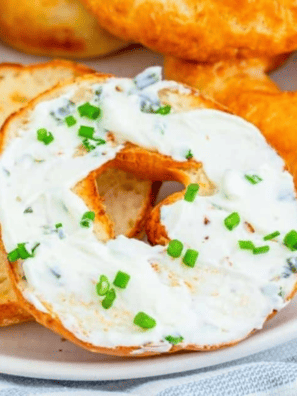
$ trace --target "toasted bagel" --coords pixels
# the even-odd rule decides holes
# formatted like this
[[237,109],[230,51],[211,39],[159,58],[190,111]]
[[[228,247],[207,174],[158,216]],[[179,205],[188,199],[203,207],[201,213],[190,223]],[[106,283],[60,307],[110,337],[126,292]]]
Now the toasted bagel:
[[[5,122],[1,135],[0,184],[1,191],[0,218],[3,242],[10,261],[10,273],[21,304],[42,324],[90,351],[125,356],[145,356],[182,350],[212,350],[235,344],[263,326],[266,320],[287,304],[296,291],[297,207],[292,176],[284,169],[284,162],[254,126],[231,114],[222,106],[186,86],[171,82],[161,82],[159,68],[150,68],[133,80],[116,78],[101,74],[84,76],[41,95]],[[96,185],[96,178],[112,165],[152,180],[175,180],[184,184],[187,190],[170,197],[158,207],[159,211],[151,223],[151,242],[160,244],[153,247],[142,242],[121,237],[105,242],[109,226]],[[77,127],[68,127],[53,116],[63,107],[77,120]],[[30,158],[23,158],[20,147],[25,147]],[[85,152],[86,143],[94,145],[91,151]]]

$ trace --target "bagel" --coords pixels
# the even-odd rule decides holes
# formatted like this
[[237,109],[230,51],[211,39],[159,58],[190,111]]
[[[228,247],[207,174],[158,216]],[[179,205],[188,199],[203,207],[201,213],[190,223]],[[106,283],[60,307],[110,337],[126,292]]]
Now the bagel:
[[70,58],[80,58],[100,56],[110,53],[127,45],[126,43],[102,29],[97,22],[96,18],[87,12],[82,4],[77,0],[24,0],[20,1],[14,0],[1,0],[0,5],[0,37],[3,41],[16,48],[27,53],[41,55],[65,57]]
[[[144,224],[158,190],[158,185],[149,181],[141,180],[126,172],[113,168],[103,173],[97,181],[97,186],[101,196],[105,199],[105,209],[112,222],[115,235],[124,234],[129,237],[135,237],[143,231]],[[8,116],[26,105],[32,99],[41,93],[51,88],[59,82],[86,74],[95,73],[91,68],[71,62],[58,60],[45,63],[26,66],[15,64],[0,64],[0,90],[2,94],[0,101],[0,126]],[[34,319],[19,304],[10,282],[7,270],[5,257],[0,251],[0,326],[6,326]]]
[[296,159],[297,141],[294,129],[295,110],[297,103],[297,97],[295,92],[282,92],[267,74],[267,68],[254,59],[228,62],[222,61],[212,64],[203,64],[187,61],[172,57],[166,57],[164,64],[166,77],[192,86],[228,107],[232,112],[252,123],[258,127],[270,143],[286,161],[288,167],[293,175],[297,177]]
[[282,53],[291,51],[297,48],[297,8],[293,0],[284,0],[272,3],[268,0],[251,1],[247,0],[237,1],[217,1],[202,0],[198,1],[188,0],[171,1],[149,0],[142,1],[126,0],[112,0],[108,2],[101,0],[81,0],[97,18],[101,26],[122,39],[135,42],[139,42],[155,51],[185,59],[203,62],[215,62],[223,59],[267,57]]
[[[189,87],[161,80],[160,68],[150,68],[133,79],[123,79],[101,74],[83,76],[41,95],[5,122],[1,133],[0,216],[3,250],[8,254],[10,275],[20,302],[41,324],[90,351],[125,356],[145,356],[182,350],[211,350],[233,345],[263,326],[264,322],[287,304],[296,291],[297,209],[293,178],[286,170],[282,159],[253,125],[230,113],[222,106]],[[175,180],[184,184],[187,189],[169,197],[153,211],[150,220],[150,240],[160,245],[153,246],[121,236],[106,242],[106,219],[95,183],[99,174],[113,166],[153,180]],[[78,122],[76,128],[57,123],[51,114],[67,103]],[[82,143],[85,139],[97,146],[90,152],[84,151]],[[24,147],[31,158],[24,158],[22,152]]]

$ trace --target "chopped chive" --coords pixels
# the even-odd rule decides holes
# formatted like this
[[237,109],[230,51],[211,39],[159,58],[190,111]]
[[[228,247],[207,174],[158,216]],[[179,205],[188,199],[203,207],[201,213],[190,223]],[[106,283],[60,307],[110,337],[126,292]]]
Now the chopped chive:
[[195,266],[199,253],[198,251],[192,249],[188,249],[186,252],[185,256],[183,258],[183,263],[188,266],[193,268]]
[[120,288],[125,289],[127,286],[130,279],[130,275],[121,271],[118,271],[115,278],[113,282],[114,285]]
[[21,259],[28,259],[26,258],[32,257],[32,253],[31,255],[27,250],[25,246],[25,243],[21,243],[17,245],[18,252]]
[[29,213],[33,213],[33,209],[30,207],[29,207],[25,209],[24,212],[25,214]]
[[31,253],[30,254],[26,248],[26,243],[19,243],[18,245],[17,243],[17,248],[10,252],[7,257],[8,259],[8,260],[12,262],[17,260],[18,259],[22,259],[24,260],[28,258],[34,257],[34,253],[37,248],[40,244],[41,243],[36,243],[36,244],[32,249]]
[[68,127],[70,127],[76,124],[77,122],[77,120],[73,117],[75,116],[70,115],[66,117],[65,120],[66,123]]
[[271,248],[267,245],[264,246],[258,247],[257,247],[253,249],[253,254],[260,254],[267,253],[270,249]]
[[244,241],[245,240],[239,240],[238,242],[240,249],[244,249],[253,250],[255,249],[255,247],[252,241],[248,240]]
[[101,111],[100,108],[92,105],[88,102],[86,102],[86,103],[78,107],[78,111],[81,117],[86,117],[90,119],[95,120],[99,117]]
[[239,225],[240,221],[240,217],[238,213],[236,212],[234,212],[229,215],[229,216],[224,219],[224,223],[227,229],[231,231],[236,227]]
[[116,293],[114,289],[112,288],[113,289],[109,289],[105,295],[105,297],[102,302],[102,307],[105,309],[110,309],[113,304],[116,298]]
[[108,291],[110,286],[108,278],[104,275],[101,275],[99,281],[96,285],[96,289],[97,293],[99,296],[103,296],[107,294]]
[[83,139],[82,143],[84,147],[85,147],[88,152],[89,152],[95,149],[97,147],[93,145],[87,140],[89,139]]
[[292,230],[286,234],[283,241],[284,245],[288,247],[289,249],[293,251],[297,250],[297,231],[293,230]]
[[246,173],[245,177],[247,181],[248,180],[250,183],[255,185],[256,184],[260,183],[263,179],[261,178],[257,175],[247,175]]
[[171,109],[171,106],[170,105],[166,105],[159,108],[159,109],[154,112],[157,114],[166,115],[170,113]]
[[275,238],[280,235],[280,232],[278,231],[276,231],[272,233],[265,236],[264,236],[263,240],[264,238],[264,241],[270,240]]
[[98,138],[93,138],[96,142],[96,146],[106,144],[106,141],[104,139]]
[[50,144],[54,139],[54,138],[51,132],[47,131],[48,130],[44,128],[40,128],[42,129],[37,130],[37,139],[42,142],[46,145]]
[[13,262],[14,262],[20,258],[20,256],[17,248],[12,251],[8,253],[7,257],[8,261]]
[[169,256],[176,258],[180,257],[183,249],[183,245],[180,241],[175,239],[170,241],[168,246],[167,248],[167,252]]
[[56,230],[57,229],[63,227],[62,223],[58,223],[56,224],[55,225]]
[[176,345],[182,342],[185,339],[182,336],[176,337],[169,335],[165,337],[165,340],[174,345]]
[[40,244],[41,243],[36,243],[34,247],[32,249],[32,256],[34,256],[34,253],[38,246],[39,248]]
[[186,156],[186,159],[189,160],[193,158],[193,154],[191,150],[189,150]]
[[89,139],[93,139],[93,135],[95,130],[93,127],[85,126],[80,126],[78,133],[79,136]]
[[193,202],[199,190],[199,184],[195,184],[193,183],[188,185],[184,198],[187,202]]
[[90,227],[92,222],[94,221],[95,217],[95,212],[91,211],[90,211],[84,213],[80,222],[80,225],[83,227],[89,228]]
[[145,313],[143,312],[138,312],[134,319],[134,324],[144,329],[150,329],[155,327],[156,326],[156,322],[155,319],[154,319]]

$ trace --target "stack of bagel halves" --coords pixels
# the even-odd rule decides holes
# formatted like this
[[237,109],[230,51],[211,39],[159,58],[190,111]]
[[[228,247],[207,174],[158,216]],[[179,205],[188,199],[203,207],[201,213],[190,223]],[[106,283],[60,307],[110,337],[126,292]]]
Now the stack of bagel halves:
[[[268,143],[284,161],[285,167],[297,182],[297,136],[294,130],[296,92],[282,92],[270,78],[267,73],[282,65],[297,47],[297,8],[293,0],[272,3],[268,0],[249,1],[187,0],[172,1],[150,0],[137,1],[129,0],[83,0],[36,2],[25,0],[17,6],[10,0],[2,0],[0,6],[0,39],[23,51],[35,54],[76,58],[99,56],[111,53],[132,43],[139,43],[164,55],[164,72],[166,79],[175,81],[184,85],[161,85],[154,71],[144,77],[144,84],[135,78],[137,100],[143,100],[144,111],[158,117],[194,110],[211,110],[239,116],[259,128]],[[217,188],[190,149],[184,162],[142,141],[119,138],[111,133],[106,140],[113,147],[123,146],[109,163],[97,172],[93,169],[83,182],[72,189],[95,214],[94,232],[101,241],[106,242],[124,234],[127,238],[142,238],[145,229],[151,243],[168,250],[171,238],[163,222],[162,206],[171,205],[186,195],[190,185],[198,185],[201,196],[214,194]],[[277,304],[264,315],[263,323],[226,338],[218,338],[217,342],[185,341],[181,333],[150,335],[150,329],[158,326],[152,317],[139,310],[138,314],[130,307],[122,311],[136,327],[133,341],[139,339],[139,344],[122,343],[100,344],[87,334],[89,327],[74,331],[80,320],[74,325],[68,325],[72,319],[63,315],[49,300],[39,298],[40,306],[29,295],[33,284],[26,283],[32,270],[22,265],[22,257],[7,261],[11,244],[6,235],[1,243],[0,282],[0,327],[35,319],[43,325],[90,351],[125,356],[142,356],[186,350],[210,350],[234,344],[249,335],[277,312]],[[46,63],[27,66],[12,64],[0,64],[0,89],[3,95],[0,101],[1,145],[2,156],[18,134],[18,128],[24,132],[31,121],[31,116],[42,103],[61,97],[75,84],[77,91],[71,99],[77,106],[81,105],[79,87],[85,92],[80,95],[92,104],[93,99],[85,93],[97,84],[112,80],[112,76],[102,76],[86,66],[63,60],[54,60]],[[184,184],[185,190],[169,198],[153,209],[154,203],[161,184],[164,180],[175,180]],[[100,331],[121,328],[118,310],[112,317],[103,317],[106,322]],[[285,295],[278,293],[285,303],[293,297],[297,288],[294,281]],[[147,86],[158,84],[159,108],[155,107],[155,98]],[[165,276],[158,262],[149,262],[161,279]],[[185,282],[192,293],[197,286],[186,275]],[[179,270],[166,273],[173,285]],[[114,88],[126,94],[124,82]],[[146,323],[147,328],[139,325],[139,320]],[[290,271],[296,277],[297,267]],[[91,176],[95,181],[94,186],[90,181]],[[20,29],[13,29],[16,23]],[[75,155],[85,155],[78,151]],[[146,78],[154,80],[147,83]]]

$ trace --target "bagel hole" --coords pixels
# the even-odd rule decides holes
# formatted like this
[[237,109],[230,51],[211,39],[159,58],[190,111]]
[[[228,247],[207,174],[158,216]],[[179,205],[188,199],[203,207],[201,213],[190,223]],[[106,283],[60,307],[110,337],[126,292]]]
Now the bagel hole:
[[169,181],[163,182],[156,181],[152,184],[151,180],[140,178],[132,173],[113,167],[109,167],[97,179],[97,187],[99,195],[103,199],[107,214],[114,224],[114,230],[115,236],[122,235],[129,237],[141,239],[147,241],[146,235],[144,229],[144,225],[152,207],[173,193],[184,189],[183,184],[176,182]]

